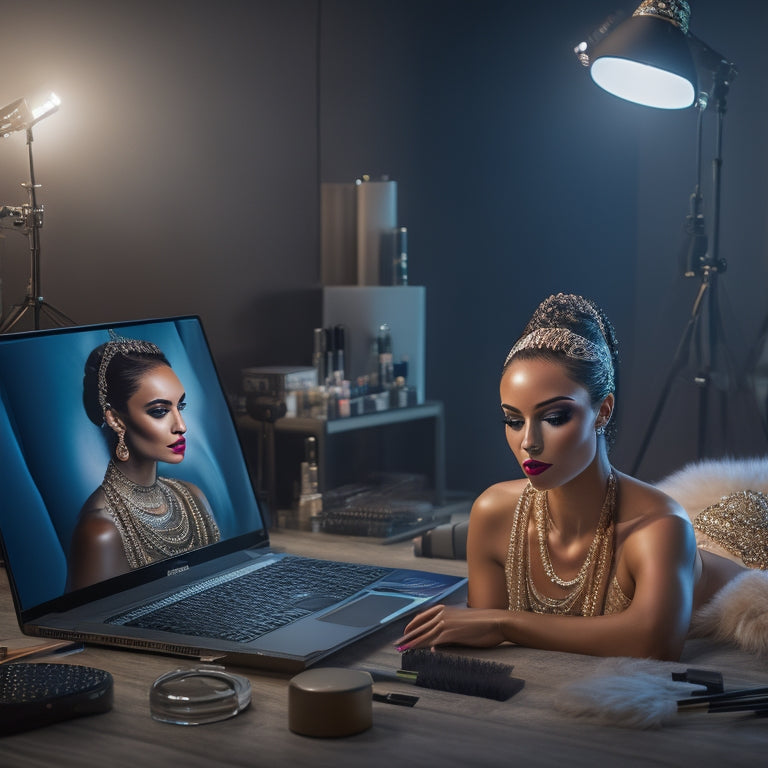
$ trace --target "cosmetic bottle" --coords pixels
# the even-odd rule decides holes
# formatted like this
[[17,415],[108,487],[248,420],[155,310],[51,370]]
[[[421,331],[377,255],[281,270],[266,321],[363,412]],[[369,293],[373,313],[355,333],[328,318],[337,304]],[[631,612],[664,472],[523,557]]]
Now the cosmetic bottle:
[[407,355],[402,355],[399,362],[394,363],[393,368],[393,372],[395,379],[402,377],[407,383],[408,375],[409,359]]
[[325,373],[325,378],[323,382],[326,386],[330,386],[334,382],[335,360],[335,340],[334,329],[329,327],[325,329],[325,350],[326,354]]
[[315,328],[313,334],[313,365],[317,374],[317,385],[320,386],[324,385],[326,377],[326,334],[324,328]]
[[395,254],[393,274],[393,285],[399,285],[404,286],[408,285],[408,264],[407,241],[407,227],[400,227],[396,230],[395,237]]
[[364,394],[367,395],[374,391],[378,391],[379,387],[379,348],[378,333],[370,336],[367,365],[365,377],[367,386]]
[[305,440],[305,459],[301,464],[301,490],[298,503],[297,520],[299,529],[316,532],[320,530],[322,507],[322,495],[319,491],[318,475],[317,442],[315,436],[308,436]]
[[390,407],[397,408],[407,407],[408,403],[408,389],[404,377],[398,376],[395,380],[394,384],[390,392]]
[[346,369],[345,350],[346,346],[345,333],[345,327],[342,325],[336,325],[333,330],[334,342],[334,383],[340,384],[346,379]]
[[379,325],[378,338],[378,359],[379,387],[383,390],[389,389],[393,382],[393,367],[392,344],[390,326],[386,323]]
[[339,388],[338,407],[338,418],[348,418],[351,414],[351,393],[350,382],[346,380],[343,380]]

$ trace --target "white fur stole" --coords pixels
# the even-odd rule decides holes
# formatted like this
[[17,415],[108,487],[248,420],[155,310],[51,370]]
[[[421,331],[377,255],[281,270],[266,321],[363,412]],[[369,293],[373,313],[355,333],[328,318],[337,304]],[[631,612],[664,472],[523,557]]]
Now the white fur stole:
[[709,636],[718,641],[734,643],[746,651],[768,657],[768,572],[759,570],[749,570],[740,574],[718,591],[712,599],[696,611],[692,619],[690,637],[702,637]]
[[600,724],[639,729],[658,728],[672,721],[677,713],[677,701],[686,698],[696,691],[704,691],[704,686],[672,680],[672,671],[679,671],[680,665],[675,663],[623,657],[607,658],[600,663],[595,674],[562,686],[555,697],[555,709],[566,715],[585,718]]

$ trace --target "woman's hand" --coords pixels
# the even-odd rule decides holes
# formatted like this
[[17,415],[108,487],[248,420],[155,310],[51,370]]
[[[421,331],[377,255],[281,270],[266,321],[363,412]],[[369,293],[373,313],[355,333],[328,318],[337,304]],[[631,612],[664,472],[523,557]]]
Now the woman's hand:
[[476,609],[436,605],[416,616],[406,627],[403,635],[395,644],[398,651],[449,644],[458,644],[477,647],[493,647],[507,640],[502,630],[502,621],[510,617],[510,611],[495,609]]

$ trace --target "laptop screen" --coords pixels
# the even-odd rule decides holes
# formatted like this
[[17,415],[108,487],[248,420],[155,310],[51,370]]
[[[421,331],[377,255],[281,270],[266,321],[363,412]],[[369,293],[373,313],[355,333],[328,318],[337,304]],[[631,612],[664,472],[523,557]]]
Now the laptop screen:
[[[0,334],[0,530],[9,577],[20,612],[53,602],[65,594],[70,601],[80,594],[98,592],[102,594],[163,575],[177,566],[184,567],[250,545],[265,543],[268,538],[230,410],[199,317],[186,317],[63,328],[14,334]],[[192,527],[207,525],[207,534],[187,538],[189,549],[183,551],[183,542],[160,557],[140,529],[132,532],[116,521],[124,543],[132,541],[136,550],[156,552],[148,564],[135,557],[122,560],[115,573],[92,587],[72,582],[74,552],[95,551],[81,543],[84,528],[77,525],[90,497],[102,487],[111,459],[119,474],[121,462],[114,458],[118,432],[88,416],[86,362],[93,351],[110,340],[110,330],[121,337],[152,342],[164,355],[183,390],[184,439],[169,459],[157,462],[157,475],[169,481],[164,487],[178,489],[173,494],[191,515]],[[104,503],[105,489],[99,505],[108,511],[120,503]],[[138,512],[152,515],[150,506]],[[171,502],[161,508],[170,514]]]

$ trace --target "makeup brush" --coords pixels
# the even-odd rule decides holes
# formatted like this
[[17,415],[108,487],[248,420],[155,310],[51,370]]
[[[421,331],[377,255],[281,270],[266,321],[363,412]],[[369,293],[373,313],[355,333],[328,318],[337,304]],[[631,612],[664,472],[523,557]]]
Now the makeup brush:
[[694,696],[677,701],[678,712],[702,712],[764,711],[768,710],[768,687],[758,687],[747,689],[740,689],[713,694]]
[[424,688],[503,701],[507,700],[523,688],[524,680],[511,676],[512,666],[507,664],[423,649],[414,649],[403,653],[401,659],[402,669],[394,671],[367,668],[375,680],[402,682]]
[[738,689],[709,694],[696,695],[676,701],[679,707],[691,706],[705,702],[717,702],[748,697],[768,695],[768,687],[762,685],[761,687]]
[[678,705],[678,713],[700,712],[715,713],[740,712],[752,712],[768,714],[768,696],[755,696],[757,697],[733,698],[720,701],[704,702],[682,706]]

